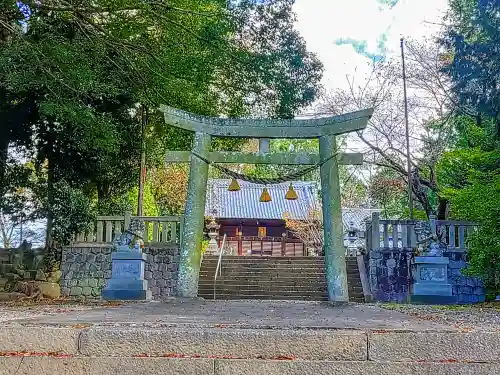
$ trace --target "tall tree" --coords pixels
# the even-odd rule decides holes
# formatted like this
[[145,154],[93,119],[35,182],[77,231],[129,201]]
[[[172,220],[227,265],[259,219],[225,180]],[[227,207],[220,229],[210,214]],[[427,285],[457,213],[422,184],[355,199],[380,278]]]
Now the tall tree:
[[445,154],[440,162],[438,173],[443,192],[451,202],[451,213],[456,218],[475,221],[480,226],[468,239],[469,272],[482,278],[494,294],[500,292],[500,235],[500,213],[498,204],[500,188],[500,62],[499,56],[500,30],[500,2],[491,0],[454,0],[451,4],[449,18],[452,22],[447,29],[443,41],[452,56],[446,70],[452,78],[454,96],[461,105],[462,111],[454,120],[456,134],[453,150]]
[[[136,115],[138,103],[154,108],[163,103],[203,115],[248,115],[265,107],[263,114],[275,117],[288,117],[313,100],[322,69],[316,58],[306,51],[304,43],[293,29],[290,1],[279,1],[267,6],[281,9],[282,22],[277,33],[242,36],[244,26],[272,23],[275,12],[253,12],[262,5],[205,0],[147,1],[140,0],[56,1],[48,2],[25,1],[30,16],[23,29],[16,26],[19,14],[13,1],[1,2],[2,11],[14,10],[16,15],[0,25],[9,32],[0,51],[0,73],[2,87],[18,96],[30,93],[33,116],[13,127],[19,134],[10,130],[5,145],[18,143],[23,140],[25,148],[36,151],[39,162],[47,171],[47,215],[50,229],[52,218],[51,207],[56,207],[55,184],[61,180],[83,187],[87,195],[96,191],[99,198],[105,198],[133,185],[137,179],[140,126]],[[153,120],[147,132],[158,131],[159,137],[150,137],[151,145],[160,146],[175,144],[177,149],[188,149],[191,137],[184,132],[173,132]],[[12,108],[3,106],[12,119]],[[260,49],[247,47],[253,45],[263,43]],[[291,37],[289,45],[283,41]],[[22,101],[10,100],[16,105]],[[159,119],[153,112],[152,118]]]
[[[366,162],[381,168],[387,168],[395,171],[403,183],[407,183],[408,178],[412,179],[413,195],[428,215],[437,212],[440,218],[445,218],[447,210],[446,198],[440,196],[436,178],[436,164],[440,157],[448,148],[453,127],[450,121],[457,108],[453,97],[449,92],[451,85],[450,79],[443,70],[446,60],[446,52],[434,43],[423,45],[413,42],[407,42],[407,73],[409,93],[408,103],[409,111],[411,151],[406,148],[405,127],[405,116],[403,98],[402,66],[394,60],[381,61],[374,64],[373,69],[364,83],[348,76],[348,89],[327,93],[318,112],[339,114],[360,109],[373,107],[375,111],[365,131],[357,133],[357,137],[365,147]],[[410,171],[406,170],[406,162],[409,152],[412,162]],[[431,197],[438,194],[439,202],[437,208]]]
[[453,89],[460,103],[468,114],[475,115],[479,125],[484,118],[492,118],[496,125],[496,136],[500,138],[500,19],[498,15],[500,11],[500,3],[495,0],[455,0],[452,4],[449,18],[453,21],[447,30],[443,41],[453,54],[453,58],[447,69],[453,79],[454,85]]

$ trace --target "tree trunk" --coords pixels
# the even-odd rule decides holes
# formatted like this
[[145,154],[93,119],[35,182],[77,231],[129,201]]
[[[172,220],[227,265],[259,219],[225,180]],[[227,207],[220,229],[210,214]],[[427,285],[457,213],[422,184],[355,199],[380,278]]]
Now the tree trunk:
[[448,213],[449,203],[447,199],[440,197],[438,197],[437,220],[447,220],[448,218]]
[[53,216],[54,194],[54,175],[53,164],[49,156],[48,160],[47,183],[47,216],[46,233],[46,237],[45,248],[48,249],[52,247],[53,241]]
[[97,185],[98,203],[101,203],[107,199],[108,199],[111,194],[111,187],[110,183],[106,182],[98,182]]
[[7,162],[8,150],[9,142],[9,138],[8,133],[7,135],[4,128],[0,133],[0,184],[4,186],[5,177]]

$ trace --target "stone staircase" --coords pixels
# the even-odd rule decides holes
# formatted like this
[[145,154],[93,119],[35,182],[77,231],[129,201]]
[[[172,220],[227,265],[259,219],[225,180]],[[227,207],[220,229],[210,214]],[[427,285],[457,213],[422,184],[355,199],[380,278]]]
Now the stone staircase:
[[[222,274],[218,275],[215,298],[228,300],[235,299],[282,300],[323,301],[328,300],[323,257],[262,257],[224,256],[221,263],[222,267]],[[207,299],[214,299],[214,277],[218,260],[218,256],[204,256],[201,267],[200,274],[198,296]],[[347,266],[350,302],[364,302],[364,298],[356,258],[347,258]]]

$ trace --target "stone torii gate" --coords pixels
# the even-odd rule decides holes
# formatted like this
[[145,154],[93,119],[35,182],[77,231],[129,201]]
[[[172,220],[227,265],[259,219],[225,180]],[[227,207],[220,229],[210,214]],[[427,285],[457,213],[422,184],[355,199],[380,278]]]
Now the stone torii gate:
[[[185,210],[181,254],[177,290],[178,296],[192,298],[197,297],[199,273],[201,262],[201,249],[204,224],[204,217],[209,164],[191,153],[194,153],[213,163],[248,164],[315,165],[326,160],[320,167],[323,212],[325,267],[329,300],[339,302],[348,302],[348,293],[342,218],[338,164],[360,165],[363,161],[363,154],[338,154],[336,136],[342,134],[364,129],[373,112],[373,108],[337,116],[313,119],[291,120],[231,119],[198,116],[166,106],[160,106],[167,124],[190,131],[195,133],[192,152],[186,151],[168,151],[166,162],[190,162],[189,183]],[[211,151],[211,137],[231,137],[260,139],[260,153],[220,152]],[[295,153],[269,153],[269,142],[270,138],[279,139],[319,139],[319,154]]]

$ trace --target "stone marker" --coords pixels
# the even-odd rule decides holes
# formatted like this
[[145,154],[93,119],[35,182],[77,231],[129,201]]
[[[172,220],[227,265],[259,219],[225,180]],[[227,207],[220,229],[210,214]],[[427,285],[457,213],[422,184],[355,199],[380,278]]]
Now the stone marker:
[[148,288],[148,283],[145,279],[145,263],[148,256],[142,252],[143,243],[142,236],[144,223],[136,221],[132,221],[129,229],[124,233],[117,237],[113,243],[112,264],[112,274],[105,287],[102,292],[102,298],[106,300],[148,300],[152,299],[152,293]]
[[435,217],[431,215],[429,223],[425,223],[421,231],[425,238],[420,242],[426,244],[425,256],[419,256],[415,257],[416,272],[415,283],[413,286],[413,294],[411,298],[411,303],[440,304],[457,304],[457,296],[453,296],[452,287],[448,280],[448,272],[449,258],[442,255],[447,249],[447,245],[437,233]]

